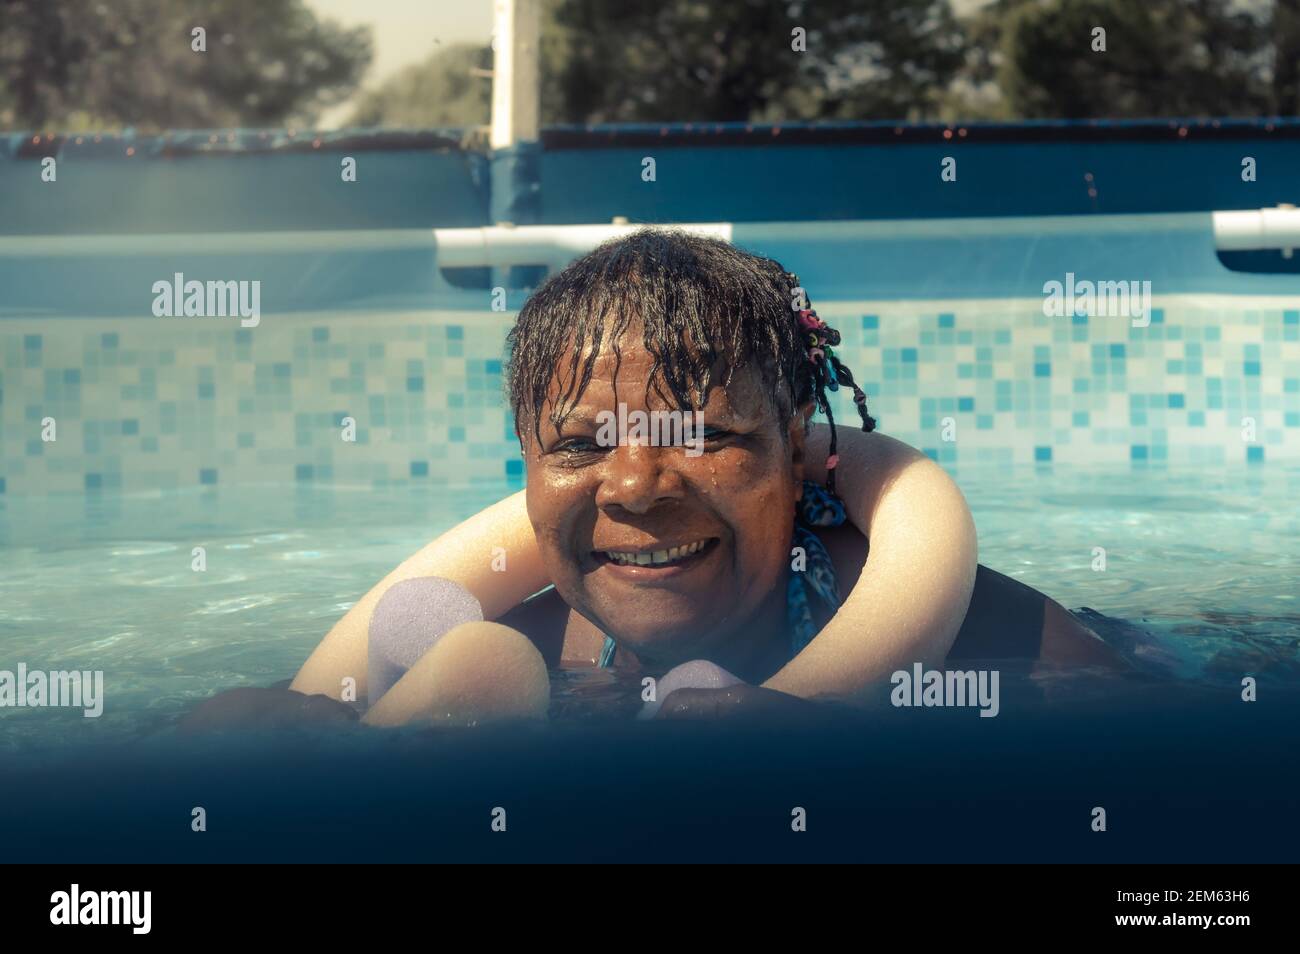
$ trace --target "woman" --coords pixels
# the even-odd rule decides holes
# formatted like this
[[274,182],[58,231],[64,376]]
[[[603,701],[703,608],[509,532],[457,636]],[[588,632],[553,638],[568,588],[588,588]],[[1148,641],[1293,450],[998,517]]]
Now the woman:
[[[940,467],[907,445],[876,433],[863,394],[833,350],[840,336],[815,316],[794,276],[775,263],[720,241],[667,231],[643,230],[600,246],[550,279],[525,303],[510,337],[509,392],[526,469],[527,489],[450,531],[404,563],[344,616],[297,674],[292,690],[336,698],[349,677],[364,691],[367,623],[378,599],[397,581],[436,574],[464,585],[482,602],[485,614],[523,633],[550,665],[580,662],[660,673],[686,660],[705,659],[745,680],[747,687],[686,693],[664,709],[675,715],[754,707],[790,697],[854,699],[916,662],[937,665],[947,658],[1025,658],[1044,664],[1115,664],[1116,656],[1062,607],[1028,587],[978,566],[973,522],[961,494]],[[701,413],[704,451],[601,439],[600,420],[620,411]],[[858,433],[833,424],[831,394],[850,390],[863,428]],[[425,673],[414,670],[397,687],[405,716],[418,717]],[[828,425],[810,426],[815,409],[827,415]],[[497,572],[495,556],[505,553],[508,573]]]

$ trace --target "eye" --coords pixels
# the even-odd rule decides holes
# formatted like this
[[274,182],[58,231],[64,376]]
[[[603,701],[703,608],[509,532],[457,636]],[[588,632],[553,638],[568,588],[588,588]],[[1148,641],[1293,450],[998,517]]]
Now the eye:
[[551,448],[551,453],[571,457],[602,453],[605,449],[591,437],[580,437],[576,436],[563,439]]

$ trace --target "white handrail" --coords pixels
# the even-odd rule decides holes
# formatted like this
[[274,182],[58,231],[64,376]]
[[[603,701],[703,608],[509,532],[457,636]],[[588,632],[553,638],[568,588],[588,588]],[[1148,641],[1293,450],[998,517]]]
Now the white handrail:
[[1216,245],[1218,249],[1227,251],[1280,249],[1289,256],[1291,250],[1300,246],[1300,210],[1291,205],[1257,210],[1213,212],[1212,218]]
[[[601,225],[529,226],[496,226],[456,229],[434,229],[438,267],[501,267],[544,264],[553,267],[561,267],[605,241],[636,231],[643,226],[627,224],[605,224]],[[695,234],[731,241],[733,228],[728,222],[671,226]]]
[[[292,252],[334,252],[430,249],[439,268],[529,265],[559,267],[606,240],[621,236],[645,226],[617,221],[609,224],[506,226],[456,228],[129,235],[0,235],[0,259],[86,256],[185,255]],[[825,243],[940,239],[957,240],[1067,235],[1101,235],[1126,230],[1204,232],[1207,213],[1172,213],[1168,214],[937,219],[664,224],[659,226],[759,246],[772,241]],[[1280,249],[1300,248],[1300,209],[1287,207],[1210,213],[1214,243],[1221,250]]]
[[[475,267],[563,263],[593,248],[601,242],[635,230],[641,226],[623,224],[512,227],[510,226],[420,229],[235,232],[154,234],[54,235],[0,235],[0,258],[37,258],[79,256],[128,257],[139,255],[188,255],[293,252],[339,252],[388,251],[423,248],[436,251],[438,267]],[[691,232],[730,239],[733,226],[725,223],[670,226]]]

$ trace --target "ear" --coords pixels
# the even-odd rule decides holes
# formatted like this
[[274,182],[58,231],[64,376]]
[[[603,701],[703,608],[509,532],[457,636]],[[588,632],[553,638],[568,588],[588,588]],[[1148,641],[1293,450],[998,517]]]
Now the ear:
[[805,461],[807,430],[815,409],[814,403],[809,401],[795,410],[789,422],[787,439],[790,450],[792,475],[796,485],[796,501],[802,499],[802,486],[805,474]]

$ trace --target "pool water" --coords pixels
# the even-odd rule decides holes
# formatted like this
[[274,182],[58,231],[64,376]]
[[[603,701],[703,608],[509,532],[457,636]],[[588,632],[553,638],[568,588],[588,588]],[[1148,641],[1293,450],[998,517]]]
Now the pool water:
[[[6,709],[0,746],[11,752],[65,742],[128,740],[164,729],[193,704],[226,687],[268,685],[291,676],[336,619],[380,577],[430,538],[518,487],[504,483],[461,488],[397,487],[386,489],[269,485],[133,496],[107,493],[77,497],[11,498],[0,503],[0,641],[7,665],[25,661],[29,669],[103,670],[106,708],[98,720],[55,709]],[[1300,684],[1300,614],[1294,577],[1300,558],[1300,511],[1281,502],[1296,500],[1300,469],[1277,465],[1170,472],[1156,468],[979,470],[956,474],[977,519],[982,563],[1038,588],[1072,609],[1089,608],[1088,622],[1147,675],[1208,685],[1239,685],[1242,676]],[[564,720],[626,710],[618,701],[636,691],[611,674],[576,669],[555,674],[555,717]],[[206,548],[207,571],[192,571],[192,549]]]
[[[637,680],[589,668],[554,673],[551,723],[461,730],[329,728],[307,731],[181,735],[170,728],[189,707],[223,688],[271,684],[290,677],[329,626],[376,580],[432,536],[518,486],[350,488],[324,485],[229,486],[181,493],[0,498],[0,641],[6,664],[105,671],[105,710],[98,720],[55,708],[0,711],[0,837],[11,859],[37,861],[576,861],[737,860],[1280,861],[1293,859],[1300,842],[1300,766],[1291,758],[1300,710],[1300,616],[1294,603],[1300,515],[1273,502],[1295,500],[1300,471],[1276,464],[1172,473],[1156,468],[967,470],[956,475],[976,514],[983,563],[1031,583],[1072,608],[1090,607],[1089,622],[1137,666],[1132,676],[1063,671],[1047,676],[1001,666],[1001,715],[985,720],[968,710],[874,708],[821,726],[635,722]],[[496,839],[484,820],[493,806],[509,806],[512,837]],[[789,837],[791,805],[806,807],[814,821],[806,839]],[[1112,813],[1114,835],[1087,837],[1095,804]],[[1240,682],[1246,673],[1259,679],[1260,703],[1242,704]],[[189,828],[194,805],[211,813],[207,834]],[[207,548],[207,572],[189,569],[195,546]],[[1106,549],[1106,571],[1092,569],[1096,546]]]

